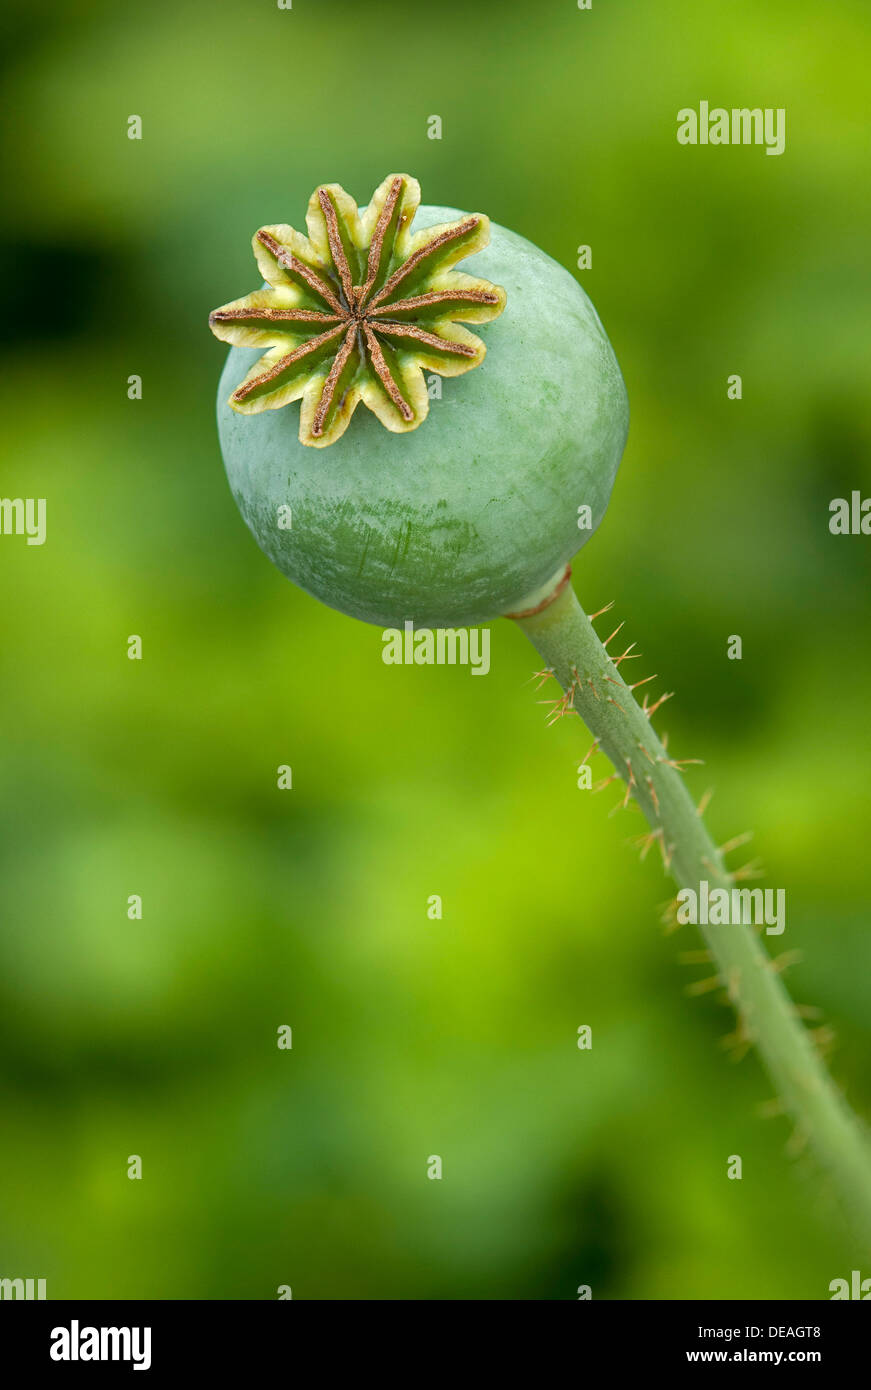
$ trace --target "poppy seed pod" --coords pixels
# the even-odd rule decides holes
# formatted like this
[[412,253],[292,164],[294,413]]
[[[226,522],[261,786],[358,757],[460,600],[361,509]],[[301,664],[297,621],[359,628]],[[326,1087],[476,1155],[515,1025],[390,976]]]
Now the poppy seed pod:
[[[668,909],[676,923],[697,919],[714,974],[689,987],[694,993],[722,987],[738,1013],[737,1048],[756,1045],[783,1108],[834,1178],[852,1222],[871,1240],[871,1155],[865,1130],[851,1114],[784,987],[778,961],[769,958],[756,936],[752,892],[737,885],[757,873],[751,863],[731,872],[725,856],[747,838],[716,842],[683,778],[694,759],[677,759],[651,723],[670,693],[648,695],[653,676],[623,677],[623,663],[640,659],[632,641],[622,653],[608,651],[623,622],[602,642],[593,624],[613,603],[587,616],[568,581],[566,565],[604,516],[627,435],[628,401],[616,359],[594,308],[574,278],[533,244],[479,215],[419,205],[419,188],[408,175],[390,175],[362,213],[339,185],[321,185],[308,203],[307,238],[287,225],[260,228],[254,252],[267,286],[212,313],[212,331],[232,347],[222,379],[218,409],[221,444],[233,494],[260,546],[286,576],[333,608],[384,627],[456,628],[508,615],[538,653],[537,687],[563,693],[547,700],[549,723],[580,715],[594,739],[578,770],[578,787],[599,791],[622,779],[621,811],[634,800],[651,828],[635,842],[643,857],[655,847],[680,890]],[[593,786],[590,762],[602,754],[615,770]],[[729,908],[728,920],[707,915],[714,895]]]
[[[526,239],[475,214],[417,204],[415,181],[398,174],[387,179],[361,214],[336,184],[317,191],[309,207],[309,242],[288,227],[262,229],[255,240],[261,270],[274,288],[261,290],[212,315],[212,330],[232,344],[219,388],[218,417],[221,447],[233,496],[260,547],[287,577],[323,602],[358,619],[384,626],[460,626],[480,623],[517,609],[568,562],[604,516],[627,433],[628,401],[616,358],[593,305],[570,273]],[[359,282],[373,281],[373,230],[385,225],[384,191],[399,188],[392,255],[383,248],[380,298],[367,322],[355,306],[363,297]],[[322,434],[340,428],[328,447],[315,447],[319,409]],[[483,343],[456,322],[483,323]],[[236,398],[254,382],[266,401]],[[315,372],[301,376],[302,357],[315,360]],[[322,404],[332,390],[333,418]],[[296,316],[297,322],[276,322],[279,313]],[[437,264],[427,280],[426,255]],[[451,269],[462,256],[466,275]],[[280,341],[276,328],[294,331]],[[307,274],[314,262],[319,282]]]

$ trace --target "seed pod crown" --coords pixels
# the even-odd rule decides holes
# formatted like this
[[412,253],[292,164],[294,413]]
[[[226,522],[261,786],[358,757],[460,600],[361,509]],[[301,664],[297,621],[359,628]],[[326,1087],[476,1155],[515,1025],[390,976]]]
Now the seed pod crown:
[[489,218],[479,213],[413,233],[409,230],[420,201],[420,184],[406,174],[388,175],[362,212],[339,184],[322,185],[311,195],[306,218],[308,237],[284,224],[261,227],[252,239],[256,258],[267,287],[223,306],[209,316],[213,334],[234,346],[268,349],[232,393],[228,404],[243,415],[277,409],[301,398],[299,438],[303,444],[324,448],[342,437],[361,399],[392,433],[414,430],[427,418],[429,399],[423,371],[455,377],[481,364],[486,345],[461,324],[486,322],[501,314],[507,298],[501,286],[453,270],[455,263],[487,246],[490,234]]

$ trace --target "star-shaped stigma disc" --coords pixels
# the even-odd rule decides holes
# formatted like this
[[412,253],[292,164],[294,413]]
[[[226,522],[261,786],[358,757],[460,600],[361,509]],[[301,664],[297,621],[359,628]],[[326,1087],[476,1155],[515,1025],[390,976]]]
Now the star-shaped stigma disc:
[[452,266],[489,243],[489,219],[477,213],[412,234],[410,227],[421,197],[418,181],[401,173],[386,177],[363,212],[338,184],[322,185],[311,197],[306,215],[307,237],[285,224],[262,227],[252,239],[258,266],[268,286],[211,313],[210,328],[218,338],[233,345],[269,349],[230,396],[230,405],[241,414],[275,409],[301,398],[299,438],[303,444],[321,447],[334,443],[344,432],[360,399],[391,432],[416,429],[427,416],[429,399],[423,370],[446,376],[457,376],[480,364],[486,352],[483,342],[460,324],[490,321],[501,313],[507,298],[501,287],[453,270]]

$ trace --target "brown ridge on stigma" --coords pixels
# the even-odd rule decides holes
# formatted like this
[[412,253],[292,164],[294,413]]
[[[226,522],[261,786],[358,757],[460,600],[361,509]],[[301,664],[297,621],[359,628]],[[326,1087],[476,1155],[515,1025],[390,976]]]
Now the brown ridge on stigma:
[[416,325],[388,321],[378,324],[382,331],[391,336],[412,339],[424,345],[452,354],[468,357],[474,357],[477,351],[474,347],[443,338],[438,335],[426,331]]
[[398,176],[392,183],[383,209],[380,215],[371,241],[366,281],[360,290],[358,303],[362,307],[371,291],[380,268],[386,231],[391,219],[398,199],[403,189],[403,180]]
[[347,330],[342,346],[334,359],[331,369],[326,379],[312,426],[312,433],[316,436],[322,435],[324,422],[334,399],[338,383],[356,344],[356,327],[353,323]]
[[333,202],[326,190],[322,188],[318,194],[320,205],[325,219],[331,255],[335,266],[339,274],[348,307],[353,309],[356,301],[353,279],[339,231],[337,215]]
[[368,323],[364,321],[364,329],[369,353],[374,368],[392,401],[406,421],[413,419],[413,411],[399,390],[386,362],[380,344]]
[[270,234],[261,229],[256,235],[258,240],[274,257],[280,266],[303,279],[307,285],[339,315],[343,315],[342,305],[329,286],[314,270],[288,251]]
[[438,236],[429,241],[410,256],[390,277],[371,301],[370,308],[384,300],[421,261],[443,246],[462,237],[467,233],[480,225],[480,218],[473,217],[465,221],[447,229]]
[[495,305],[499,303],[499,296],[494,293],[478,290],[460,289],[462,290],[448,290],[426,293],[393,302],[387,305],[371,306],[369,312],[375,315],[382,315],[400,312],[409,312],[417,309],[428,308],[440,303],[463,302]]
[[266,307],[226,310],[217,310],[210,314],[209,323],[246,322],[250,320],[269,322],[335,323],[340,315],[294,308],[280,309]]
[[270,369],[244,383],[233,392],[232,398],[239,401],[247,399],[257,388],[281,375],[287,368],[319,349],[342,331],[344,325],[340,325],[316,337],[308,340],[288,354],[279,359]]

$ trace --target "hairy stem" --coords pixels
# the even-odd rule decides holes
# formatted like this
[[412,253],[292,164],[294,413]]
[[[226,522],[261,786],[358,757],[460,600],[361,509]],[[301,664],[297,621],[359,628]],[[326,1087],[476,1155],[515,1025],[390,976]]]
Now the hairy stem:
[[[577,600],[569,583],[542,611],[513,615],[568,695],[561,708],[578,713],[642,809],[665,864],[679,886],[699,893],[703,880],[713,889],[732,889],[735,882],[706,829],[683,779],[619,671],[623,658],[612,659]],[[801,1022],[773,962],[760,945],[745,904],[736,923],[700,926],[715,969],[739,1016],[739,1036],[756,1046],[783,1106],[835,1182],[857,1236],[871,1245],[871,1148],[865,1131],[834,1084],[810,1035]]]

